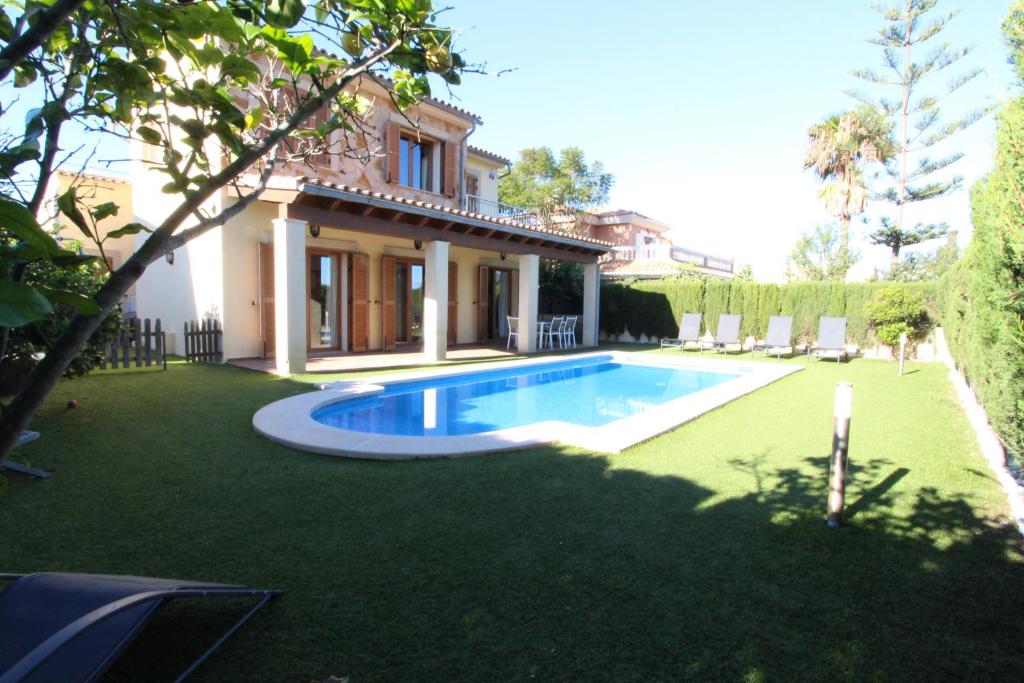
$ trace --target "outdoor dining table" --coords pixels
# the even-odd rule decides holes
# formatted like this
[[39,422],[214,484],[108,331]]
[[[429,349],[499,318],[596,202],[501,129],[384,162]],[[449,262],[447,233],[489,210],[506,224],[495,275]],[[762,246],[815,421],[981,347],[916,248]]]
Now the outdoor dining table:
[[547,321],[537,320],[537,348],[540,349],[544,348],[544,342],[546,335],[545,331],[550,325],[552,321]]

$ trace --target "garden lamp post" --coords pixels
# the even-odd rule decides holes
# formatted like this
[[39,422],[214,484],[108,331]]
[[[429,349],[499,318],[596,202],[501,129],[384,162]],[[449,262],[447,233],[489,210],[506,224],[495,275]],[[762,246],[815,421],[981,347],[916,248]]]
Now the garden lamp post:
[[848,445],[852,407],[852,384],[847,382],[838,382],[835,389],[833,436],[830,466],[827,521],[829,526],[833,528],[839,527],[843,520],[846,478]]

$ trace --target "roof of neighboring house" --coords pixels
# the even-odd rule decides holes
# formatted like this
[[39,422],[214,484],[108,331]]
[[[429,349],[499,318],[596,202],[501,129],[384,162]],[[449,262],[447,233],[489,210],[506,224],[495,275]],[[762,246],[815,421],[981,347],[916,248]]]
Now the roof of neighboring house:
[[126,177],[122,177],[111,175],[101,174],[89,171],[71,171],[63,169],[57,169],[55,174],[67,177],[79,177],[84,179],[125,184],[131,185],[131,179]]
[[515,221],[447,207],[440,205],[372,191],[360,188],[303,177],[294,178],[294,189],[301,193],[314,194],[322,194],[316,190],[322,188],[340,196],[347,196],[352,200],[385,208],[397,208],[401,210],[428,216],[432,213],[458,218],[460,223],[520,236],[532,236],[560,244],[579,247],[589,251],[603,253],[611,251],[614,245],[606,241],[566,234],[560,231],[531,226]]
[[630,261],[614,261],[601,264],[601,271],[603,275],[610,277],[618,277],[653,278],[673,276],[683,272],[692,272],[725,278],[731,278],[733,274],[718,270],[706,268],[691,264],[685,264],[677,261],[667,260],[638,259]]
[[590,223],[597,225],[611,225],[634,224],[656,232],[664,232],[672,228],[667,224],[634,211],[628,210],[611,210],[607,211],[589,211]]
[[502,165],[509,166],[512,162],[507,158],[494,153],[472,145],[467,146],[469,152],[476,155],[496,162]]
[[604,274],[626,277],[630,276],[643,277],[652,277],[668,275],[672,275],[684,270],[692,270],[681,263],[669,260],[665,261],[658,260],[642,259],[644,260],[618,261],[602,264],[601,269]]

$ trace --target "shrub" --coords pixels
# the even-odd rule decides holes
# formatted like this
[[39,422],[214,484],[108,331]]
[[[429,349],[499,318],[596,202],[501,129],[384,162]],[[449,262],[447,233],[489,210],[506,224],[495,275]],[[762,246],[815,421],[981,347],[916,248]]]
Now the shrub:
[[877,289],[864,307],[864,316],[870,328],[881,343],[894,347],[898,346],[900,335],[905,333],[910,341],[915,342],[924,338],[931,326],[924,298],[919,292],[903,287],[889,285]]
[[[64,304],[55,304],[50,314],[33,324],[11,329],[7,352],[3,359],[4,373],[11,378],[24,377],[63,332],[76,312],[73,308]],[[94,296],[106,275],[106,269],[93,261],[76,267],[60,267],[47,263],[33,264],[26,273],[26,282],[59,290],[65,290],[88,296]],[[125,329],[118,306],[114,312],[106,319],[72,361],[65,374],[69,377],[84,375],[97,366],[103,353],[104,344],[114,341]]]

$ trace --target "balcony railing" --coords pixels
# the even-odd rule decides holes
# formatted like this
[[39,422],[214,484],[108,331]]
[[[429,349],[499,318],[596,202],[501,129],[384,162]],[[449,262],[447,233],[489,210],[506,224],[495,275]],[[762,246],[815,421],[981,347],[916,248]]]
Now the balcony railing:
[[608,260],[621,261],[647,260],[652,261],[673,261],[692,264],[697,267],[728,273],[735,271],[733,261],[689,250],[669,244],[660,243],[641,246],[642,247],[626,246],[616,247],[614,252],[608,256]]
[[534,214],[522,208],[490,200],[467,193],[465,210],[491,217],[508,219],[529,224],[535,219]]
[[509,219],[530,227],[562,230],[568,233],[573,232],[580,215],[571,211],[538,212],[507,204],[490,200],[471,194],[466,194],[465,210],[492,217]]

